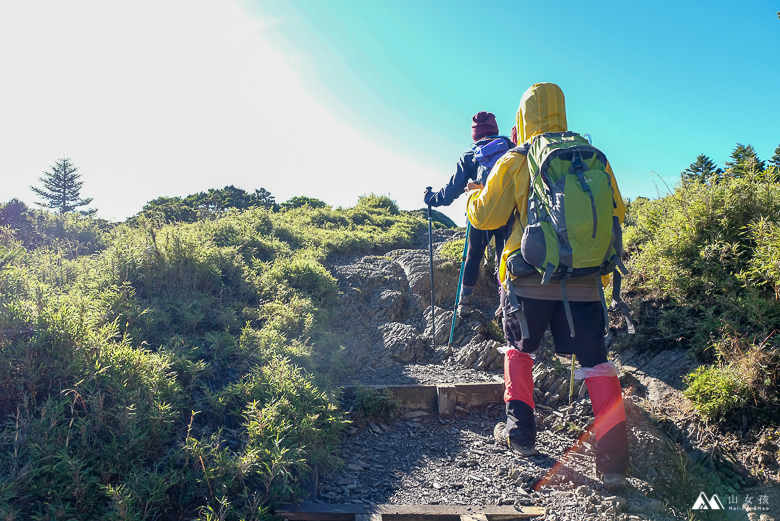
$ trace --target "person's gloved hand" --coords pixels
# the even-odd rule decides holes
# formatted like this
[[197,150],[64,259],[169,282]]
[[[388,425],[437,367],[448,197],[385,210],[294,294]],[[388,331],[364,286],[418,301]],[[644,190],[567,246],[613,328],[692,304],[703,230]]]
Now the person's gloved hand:
[[436,194],[435,192],[428,190],[427,190],[424,195],[424,202],[426,206],[437,206],[431,202],[434,198]]

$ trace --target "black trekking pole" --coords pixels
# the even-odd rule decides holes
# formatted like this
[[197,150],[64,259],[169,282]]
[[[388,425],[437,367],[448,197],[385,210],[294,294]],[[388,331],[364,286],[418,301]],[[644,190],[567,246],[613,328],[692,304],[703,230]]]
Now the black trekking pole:
[[[432,241],[432,228],[431,205],[428,203],[428,221],[429,243],[430,267],[431,295],[431,315],[432,327],[431,348],[435,347],[435,336],[436,332],[435,321],[434,294],[434,267]],[[433,187],[426,187],[426,194],[430,193]]]

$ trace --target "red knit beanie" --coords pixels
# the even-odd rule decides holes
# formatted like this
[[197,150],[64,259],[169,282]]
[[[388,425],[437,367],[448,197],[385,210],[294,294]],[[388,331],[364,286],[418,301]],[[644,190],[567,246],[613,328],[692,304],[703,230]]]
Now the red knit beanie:
[[517,144],[517,126],[513,126],[511,130],[511,133],[510,138],[513,143]]
[[499,131],[497,123],[494,114],[482,111],[473,116],[472,121],[472,139],[476,142],[487,136],[494,136],[498,135]]

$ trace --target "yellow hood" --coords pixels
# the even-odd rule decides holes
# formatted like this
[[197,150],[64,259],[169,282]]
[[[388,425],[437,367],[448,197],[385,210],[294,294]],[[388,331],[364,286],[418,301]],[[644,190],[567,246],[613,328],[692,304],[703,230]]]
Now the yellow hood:
[[526,142],[535,136],[547,132],[562,132],[567,130],[564,96],[562,90],[554,83],[538,83],[531,86],[522,96],[516,116],[516,120],[518,132],[518,144]]

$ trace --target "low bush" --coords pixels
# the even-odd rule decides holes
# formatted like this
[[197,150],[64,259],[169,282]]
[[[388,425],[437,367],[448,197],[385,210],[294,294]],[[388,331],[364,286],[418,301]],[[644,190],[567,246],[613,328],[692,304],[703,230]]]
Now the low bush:
[[[777,303],[772,285],[771,256],[765,253],[772,240],[771,222],[780,214],[780,186],[757,177],[729,178],[717,184],[683,183],[670,196],[630,206],[630,225],[626,227],[624,241],[630,254],[628,265],[630,272],[626,280],[626,290],[639,292],[647,298],[659,301],[670,301],[673,305],[660,310],[659,324],[664,322],[664,315],[671,313],[679,317],[667,319],[681,327],[669,335],[686,339],[697,352],[703,353],[708,345],[719,338],[718,328],[730,323],[743,334],[765,337],[780,325],[780,307]],[[762,272],[768,272],[768,278],[760,276]]]
[[[129,223],[108,227],[92,218],[35,214],[25,227],[0,227],[0,445],[0,519],[107,519],[265,519],[275,502],[292,500],[313,465],[336,465],[336,448],[346,420],[331,392],[331,376],[343,374],[343,357],[337,337],[329,334],[327,320],[339,287],[323,263],[333,254],[361,254],[408,245],[427,223],[399,209],[390,199],[371,196],[354,209],[313,208],[308,204],[278,212],[256,206],[243,210],[216,207],[201,221],[173,224],[140,215]],[[24,212],[15,207],[2,215],[21,219]]]
[[359,197],[357,205],[355,207],[356,210],[369,210],[387,212],[391,215],[398,215],[400,211],[395,201],[386,196],[380,196],[373,194]]
[[[629,270],[624,289],[628,294],[645,300],[642,339],[665,340],[663,345],[685,345],[699,355],[703,361],[715,364],[700,369],[688,376],[686,395],[692,399],[697,410],[708,421],[719,423],[738,422],[744,414],[760,423],[777,423],[778,415],[766,414],[760,411],[777,411],[778,394],[768,391],[776,383],[780,365],[780,350],[772,335],[780,327],[780,302],[778,298],[780,235],[780,185],[760,175],[747,175],[739,178],[727,177],[716,183],[686,182],[677,186],[673,193],[657,200],[639,200],[629,205],[624,237],[629,258],[627,263]],[[767,338],[759,346],[748,339]]]
[[445,243],[439,250],[438,253],[443,259],[460,264],[463,259],[464,250],[466,239],[459,239]]
[[105,220],[89,217],[76,213],[57,214],[42,210],[31,209],[17,199],[12,200],[0,206],[0,227],[4,227],[28,250],[48,249],[62,254],[70,259],[103,251],[110,241],[110,233],[114,225]]
[[748,402],[750,392],[748,386],[740,377],[739,373],[734,365],[729,364],[724,366],[701,366],[686,377],[687,387],[684,392],[685,396],[692,400],[697,413],[706,420],[718,422],[723,421],[735,410],[745,406]]
[[354,422],[359,425],[364,425],[368,422],[382,422],[391,421],[398,417],[400,413],[400,400],[387,388],[379,390],[366,386],[358,386],[354,394],[352,401],[351,413]]
[[758,344],[752,342],[731,328],[723,328],[721,340],[711,346],[719,360],[718,364],[711,366],[703,366],[687,376],[685,394],[693,403],[698,413],[708,421],[720,424],[734,423],[741,427],[742,421],[760,425],[776,423],[780,413],[780,349],[771,343],[771,337]]

